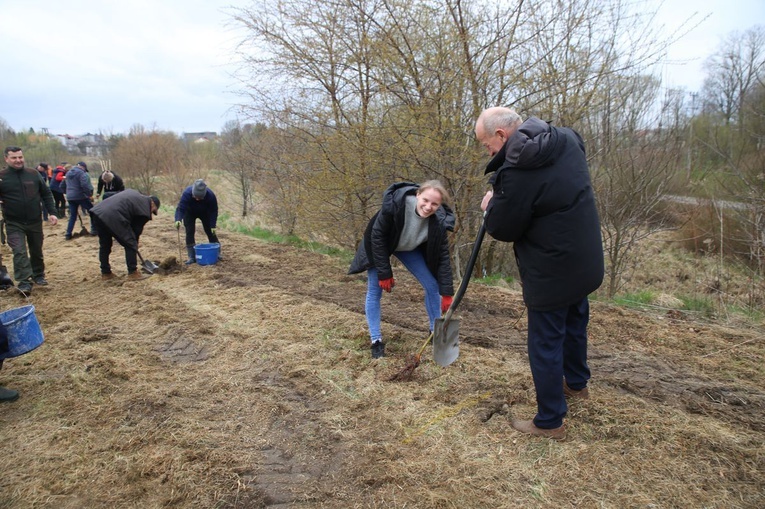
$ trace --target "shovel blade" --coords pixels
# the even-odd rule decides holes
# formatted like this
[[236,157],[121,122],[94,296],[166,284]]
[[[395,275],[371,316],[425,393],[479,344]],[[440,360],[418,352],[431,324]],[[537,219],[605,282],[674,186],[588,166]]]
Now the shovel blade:
[[154,273],[159,267],[155,264],[149,260],[147,260],[143,262],[142,266],[143,270],[149,274],[154,274]]
[[441,318],[436,319],[434,328],[433,345],[434,360],[440,366],[444,367],[449,365],[455,361],[459,355],[459,325],[460,319],[455,317],[450,319],[448,323],[444,324],[445,320]]

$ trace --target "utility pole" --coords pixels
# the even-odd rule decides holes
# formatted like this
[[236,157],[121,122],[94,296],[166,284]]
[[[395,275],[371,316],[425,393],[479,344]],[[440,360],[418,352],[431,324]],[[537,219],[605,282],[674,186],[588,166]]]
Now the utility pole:
[[692,152],[693,130],[693,124],[695,116],[696,111],[696,107],[695,105],[698,94],[697,92],[691,92],[691,114],[689,124],[689,137],[688,141],[687,162],[687,178],[690,183],[692,168]]

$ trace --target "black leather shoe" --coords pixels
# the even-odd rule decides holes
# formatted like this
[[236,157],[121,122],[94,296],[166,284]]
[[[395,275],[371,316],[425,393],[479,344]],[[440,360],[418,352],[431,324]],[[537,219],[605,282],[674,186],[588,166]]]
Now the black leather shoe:
[[48,284],[47,280],[43,277],[45,276],[39,276],[35,278],[34,279],[34,284],[41,286],[47,286]]

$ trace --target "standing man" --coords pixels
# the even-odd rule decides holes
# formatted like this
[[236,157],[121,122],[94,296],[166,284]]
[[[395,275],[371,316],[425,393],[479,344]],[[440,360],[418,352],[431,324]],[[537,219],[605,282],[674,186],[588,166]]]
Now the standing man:
[[[50,167],[47,163],[41,162],[36,168],[40,175],[47,185],[51,177],[50,176],[51,171]],[[48,221],[48,213],[43,204],[42,206],[43,222]]]
[[7,167],[0,172],[0,196],[8,243],[13,252],[14,276],[18,284],[18,289],[25,295],[30,295],[33,284],[44,286],[48,284],[44,276],[42,211],[41,204],[47,208],[49,224],[56,225],[58,221],[51,191],[35,169],[25,168],[23,152],[20,147],[12,146],[4,148],[4,156]]
[[[74,228],[79,216],[79,208],[84,212],[88,212],[93,206],[93,187],[88,172],[86,162],[77,162],[79,163],[66,173],[63,188],[66,193],[66,198],[69,204],[69,219],[65,236],[65,240],[71,240]],[[92,223],[90,234],[95,235]]]
[[106,199],[114,194],[125,190],[124,182],[117,174],[109,170],[103,172],[99,177],[97,187],[96,198],[101,197],[103,192],[103,199]]
[[182,219],[186,234],[185,238],[188,258],[186,265],[195,263],[196,259],[194,247],[195,243],[195,220],[199,219],[210,243],[219,243],[216,231],[218,212],[218,205],[216,196],[207,186],[203,179],[197,179],[193,185],[186,188],[182,194],[175,212],[175,229],[180,229]]
[[113,244],[114,238],[124,247],[129,280],[139,280],[144,278],[138,270],[137,258],[139,238],[146,223],[153,219],[151,215],[156,215],[160,205],[160,200],[155,196],[146,196],[133,189],[128,189],[111,197],[107,200],[102,200],[89,211],[99,239],[99,257],[102,280],[108,280],[117,277],[112,273],[109,258]]
[[588,295],[601,285],[605,273],[600,225],[582,138],[573,129],[553,127],[533,116],[524,122],[515,111],[505,107],[494,107],[483,111],[476,122],[475,137],[488,151],[492,158],[486,169],[493,187],[482,200],[481,207],[485,212],[486,232],[499,241],[512,242],[522,283],[524,301],[528,309],[528,355],[537,398],[537,413],[533,420],[512,420],[512,427],[524,433],[562,440],[566,434],[563,420],[567,412],[566,398],[588,398],[587,330],[589,315]]

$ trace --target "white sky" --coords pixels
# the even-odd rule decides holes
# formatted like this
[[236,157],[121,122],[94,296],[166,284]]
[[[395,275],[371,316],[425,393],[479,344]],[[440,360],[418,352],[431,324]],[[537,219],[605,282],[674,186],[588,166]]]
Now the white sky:
[[[219,131],[225,122],[236,117],[233,106],[243,99],[235,93],[241,88],[230,75],[235,71],[234,48],[243,36],[241,30],[230,27],[230,6],[248,6],[248,0],[0,0],[0,60],[5,75],[0,81],[0,116],[15,130],[48,128],[53,134],[125,133],[135,124],[178,132]],[[690,16],[701,23],[669,50],[668,61],[679,63],[667,65],[663,74],[668,86],[699,90],[703,78],[702,63],[717,47],[722,37],[734,30],[743,31],[757,24],[765,24],[765,0],[664,0],[659,22],[669,34]]]

